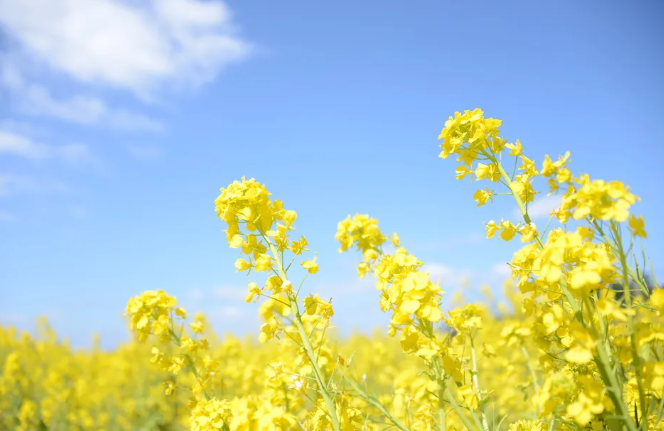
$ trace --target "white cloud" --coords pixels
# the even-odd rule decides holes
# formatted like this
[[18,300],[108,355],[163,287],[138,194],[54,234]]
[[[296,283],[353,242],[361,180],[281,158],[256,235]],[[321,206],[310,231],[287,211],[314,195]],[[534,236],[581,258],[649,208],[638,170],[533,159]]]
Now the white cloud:
[[246,295],[247,291],[246,287],[238,286],[227,285],[223,285],[218,287],[214,290],[214,295],[215,297],[227,300],[238,300],[243,301]]
[[54,135],[42,126],[31,122],[7,119],[0,121],[0,130],[9,133],[26,136],[37,137],[41,139],[51,138]]
[[3,314],[0,318],[0,322],[6,325],[16,326],[20,325],[21,326],[28,324],[30,320],[29,316],[24,314],[18,314]]
[[44,145],[35,143],[25,137],[0,130],[0,153],[9,153],[33,159],[38,159],[47,158],[50,152],[48,147]]
[[76,143],[69,144],[51,147],[51,151],[54,156],[67,162],[75,164],[84,163],[98,165],[99,161],[92,153],[86,144]]
[[474,231],[467,234],[450,237],[443,239],[429,239],[421,241],[408,241],[409,250],[411,248],[415,249],[419,252],[426,251],[436,251],[445,250],[458,247],[465,247],[485,241],[485,235],[476,231]]
[[143,114],[122,109],[110,107],[102,100],[96,97],[89,96],[75,95],[65,98],[55,98],[46,87],[26,82],[18,68],[15,60],[6,56],[0,56],[0,85],[3,85],[16,100],[15,107],[22,113],[39,116],[48,116],[84,125],[96,125],[121,130],[136,130],[161,131],[165,128],[162,123]]
[[[536,220],[549,219],[551,212],[561,204],[562,200],[561,196],[554,195],[550,195],[540,198],[536,198],[533,203],[529,204],[527,208],[528,213],[532,220]],[[516,209],[513,216],[517,218],[521,218],[521,213]]]
[[22,175],[6,174],[0,174],[0,196],[7,196],[22,193],[66,193],[71,190],[68,185],[60,181],[47,178],[40,178]]
[[18,90],[24,87],[25,83],[23,77],[14,61],[8,56],[0,56],[0,83],[2,86],[14,91]]
[[[229,64],[247,58],[251,45],[236,36],[230,13],[224,3],[217,1],[183,0],[153,0],[146,4],[113,0],[0,0],[0,23],[31,58],[82,83],[109,85],[116,88],[127,89],[144,98],[149,98],[156,91],[166,86],[196,86],[212,80],[221,69]],[[20,84],[20,75],[5,73],[3,77],[5,84]]]
[[245,315],[245,311],[244,310],[237,307],[227,306],[222,308],[220,312],[220,316],[226,318],[234,318],[241,317]]
[[0,130],[0,155],[3,153],[11,154],[31,159],[58,159],[70,163],[96,163],[97,161],[87,145],[76,143],[54,146],[35,142],[24,136],[9,132]]
[[356,277],[348,281],[330,282],[315,282],[307,287],[307,283],[303,286],[304,291],[318,293],[323,299],[337,298],[375,292],[375,280],[371,274],[368,274],[363,280]]
[[188,292],[188,295],[191,301],[195,302],[199,302],[200,301],[205,297],[205,293],[200,289],[196,288],[192,289]]
[[120,130],[136,130],[161,131],[165,128],[161,122],[142,114],[123,109],[112,108],[100,99],[95,97],[77,95],[66,99],[55,99],[46,88],[35,85],[30,85],[23,90],[20,97],[19,107],[23,112],[34,115],[49,116],[79,124],[92,125],[99,125]]
[[471,271],[464,269],[456,269],[444,264],[437,263],[423,264],[421,271],[429,273],[430,279],[431,281],[436,282],[440,281],[442,286],[460,286],[468,283],[471,277]]
[[190,301],[194,303],[201,303],[214,302],[222,299],[225,302],[234,302],[243,303],[247,292],[246,288],[242,286],[232,285],[223,285],[210,289],[192,288],[187,291],[187,295]]
[[504,280],[508,278],[511,278],[512,272],[511,268],[507,264],[506,262],[502,262],[494,264],[491,268],[491,274],[500,280]]

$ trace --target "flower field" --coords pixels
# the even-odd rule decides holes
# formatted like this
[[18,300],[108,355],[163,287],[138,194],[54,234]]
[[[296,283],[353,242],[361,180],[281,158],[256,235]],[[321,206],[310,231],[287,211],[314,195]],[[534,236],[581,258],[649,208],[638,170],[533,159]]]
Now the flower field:
[[[623,182],[594,179],[570,169],[571,154],[535,162],[517,139],[512,144],[500,134],[501,122],[476,109],[449,117],[439,137],[445,166],[481,207],[497,199],[510,199],[522,217],[485,222],[486,240],[520,242],[520,248],[509,260],[513,279],[493,289],[502,291],[508,305],[495,304],[491,298],[443,312],[440,304],[452,302],[439,283],[422,270],[423,262],[401,245],[398,233],[382,233],[377,219],[359,213],[338,222],[336,235],[340,252],[356,253],[358,277],[375,279],[375,305],[390,316],[389,326],[381,333],[340,338],[335,335],[333,301],[306,290],[307,278],[316,274],[320,263],[305,237],[292,235],[298,215],[257,180],[241,178],[222,189],[214,204],[229,246],[240,254],[234,270],[247,273],[247,307],[254,307],[263,320],[259,333],[249,339],[220,338],[210,330],[205,315],[179,307],[176,299],[163,291],[139,292],[127,302],[126,317],[136,339],[109,352],[96,348],[81,353],[62,343],[44,321],[38,335],[23,334],[10,327],[0,328],[0,430],[203,430],[398,430],[405,431],[452,430],[484,431],[567,430],[664,430],[664,291],[646,275],[652,268],[640,244],[647,236],[645,222],[632,208],[639,200]],[[535,226],[527,207],[549,193],[563,198],[546,226]]]

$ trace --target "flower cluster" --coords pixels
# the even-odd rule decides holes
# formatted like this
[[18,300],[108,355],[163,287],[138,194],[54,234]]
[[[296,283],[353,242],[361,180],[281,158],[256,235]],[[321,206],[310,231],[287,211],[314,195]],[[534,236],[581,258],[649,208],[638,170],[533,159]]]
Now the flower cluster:
[[[222,189],[215,203],[217,215],[226,223],[227,244],[244,255],[235,261],[236,272],[267,273],[263,280],[249,280],[246,303],[259,302],[258,312],[263,322],[255,340],[215,337],[205,316],[199,313],[190,320],[175,298],[162,291],[147,291],[130,299],[125,310],[136,339],[112,351],[74,351],[42,322],[37,339],[0,325],[0,428],[24,431],[65,429],[105,431],[117,430],[266,431],[378,431],[393,427],[402,431],[462,430],[471,431],[664,431],[664,290],[645,276],[645,265],[633,254],[639,240],[647,237],[644,217],[631,212],[638,199],[622,182],[597,180],[572,171],[569,152],[555,160],[546,155],[539,170],[520,142],[510,143],[500,135],[501,122],[477,109],[450,117],[441,133],[441,158],[456,156],[455,178],[490,183],[471,195],[478,207],[506,195],[514,201],[522,220],[489,221],[485,225],[487,238],[521,239],[509,263],[512,277],[504,283],[504,301],[497,302],[486,287],[487,299],[481,303],[454,304],[444,312],[441,282],[433,283],[422,262],[401,245],[399,235],[384,236],[376,219],[363,215],[349,216],[338,224],[336,236],[341,252],[356,248],[361,254],[357,275],[375,277],[381,310],[390,314],[387,336],[379,333],[341,338],[335,333],[333,301],[307,289],[304,281],[318,273],[317,255],[305,257],[307,239],[290,239],[297,215],[254,179],[237,181]],[[545,228],[539,231],[529,213],[538,200],[540,183],[562,198]]]
[[[591,179],[588,174],[574,175],[569,166],[570,152],[554,161],[546,155],[539,172],[534,161],[524,156],[522,143],[508,144],[499,134],[499,121],[485,118],[481,109],[458,114],[447,122],[439,138],[443,139],[441,158],[456,153],[463,164],[455,169],[458,180],[474,173],[477,179],[504,183],[523,217],[523,222],[491,221],[486,224],[487,237],[491,238],[499,232],[502,239],[510,241],[518,232],[526,245],[516,251],[510,264],[514,280],[522,293],[530,296],[522,302],[524,309],[535,318],[534,331],[527,331],[541,350],[540,361],[544,365],[544,383],[534,396],[542,419],[566,421],[581,426],[592,424],[593,429],[621,427],[627,429],[646,428],[661,397],[651,390],[648,382],[657,379],[651,370],[658,369],[659,358],[658,347],[647,354],[639,342],[641,333],[656,337],[651,317],[643,307],[642,298],[648,298],[651,291],[643,274],[643,266],[629,267],[631,245],[626,244],[621,223],[628,222],[631,244],[638,237],[647,238],[644,218],[630,213],[631,208],[639,199],[622,182]],[[532,186],[538,177],[546,179],[550,193],[562,193],[561,205],[551,213],[561,225],[545,234],[537,230],[529,215],[528,205],[539,194]],[[489,188],[475,192],[473,198],[481,206],[496,196]],[[508,156],[515,157],[511,175],[503,163],[503,149],[510,149]],[[519,344],[523,345],[527,338],[519,337]],[[656,290],[651,298],[661,295]]]
[[235,181],[226,188],[221,189],[221,193],[215,201],[215,206],[218,217],[227,223],[228,227],[225,231],[230,248],[240,248],[242,254],[249,256],[248,260],[238,259],[235,264],[237,271],[245,271],[270,272],[274,267],[275,259],[267,253],[268,249],[267,242],[269,238],[274,242],[274,246],[280,253],[287,249],[299,256],[306,249],[307,241],[303,236],[298,240],[290,240],[289,232],[294,228],[292,226],[297,217],[296,211],[284,209],[282,201],[278,200],[273,201],[268,197],[272,194],[261,184],[252,179],[246,180],[243,176],[242,181]]
[[159,337],[160,341],[165,342],[170,341],[172,334],[172,315],[174,311],[180,317],[184,318],[185,314],[184,310],[180,308],[176,309],[175,306],[177,303],[175,298],[168,295],[162,290],[156,291],[145,291],[141,295],[131,298],[128,302],[126,309],[126,314],[130,319],[130,328],[137,331],[140,341],[146,341],[149,335],[153,334]]

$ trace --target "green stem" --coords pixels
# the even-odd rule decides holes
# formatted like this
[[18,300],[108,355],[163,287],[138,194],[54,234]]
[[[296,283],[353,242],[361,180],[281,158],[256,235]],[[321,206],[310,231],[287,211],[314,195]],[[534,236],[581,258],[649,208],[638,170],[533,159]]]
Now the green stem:
[[[609,353],[609,347],[605,342],[604,337],[599,335],[592,324],[590,328],[593,333],[593,336],[597,342],[596,353],[594,356],[594,361],[601,376],[608,390],[608,395],[615,407],[619,416],[623,417],[624,425],[631,431],[636,431],[637,427],[630,415],[628,406],[624,402],[622,394],[622,386],[618,380],[616,374],[613,370],[612,363]],[[589,307],[589,302],[586,298],[586,306]]]
[[[639,401],[641,409],[642,427],[643,431],[648,431],[648,406],[645,400],[645,391],[643,387],[643,379],[641,371],[641,360],[638,352],[634,327],[633,316],[629,313],[627,317],[630,336],[631,351],[633,359],[633,365],[636,376],[639,395]],[[632,301],[628,275],[626,258],[620,234],[615,222],[612,221],[611,226],[616,239],[616,245],[618,250],[622,268],[623,282],[623,287],[627,308],[632,310]]]
[[404,425],[394,417],[393,417],[382,403],[374,397],[369,395],[355,382],[348,378],[344,378],[353,388],[360,396],[363,399],[369,404],[377,409],[395,426],[403,431],[412,431]]
[[446,387],[447,388],[445,380],[439,381],[438,408],[438,417],[439,427],[441,431],[447,431],[447,416],[445,410],[444,400]]
[[[438,409],[439,421],[441,420],[441,413],[444,421],[439,424],[439,428],[446,427],[446,413],[444,409],[444,401],[447,401],[451,406],[468,431],[482,430],[482,426],[474,411],[468,409],[469,414],[477,426],[473,426],[472,422],[464,415],[463,408],[457,402],[447,384],[445,372],[442,365],[440,356],[433,357],[433,367],[438,385],[439,393],[438,395],[439,403]],[[432,325],[430,322],[420,320],[419,331],[427,337],[431,338],[435,338]]]
[[[207,392],[203,387],[201,376],[196,367],[193,359],[188,352],[185,351],[183,354],[189,364],[189,367],[192,372],[201,386],[203,393],[208,401],[212,398],[210,396]],[[178,347],[181,348],[181,341],[179,337],[175,334],[171,327],[169,331],[175,342]]]
[[457,402],[449,388],[445,387],[444,393],[445,397],[445,400],[451,404],[453,409],[457,415],[468,431],[473,431],[475,428],[468,418],[463,414],[463,409]]
[[[471,352],[472,368],[471,373],[472,377],[472,381],[476,394],[479,403],[481,404],[483,400],[479,384],[477,363],[476,354],[474,343],[474,337],[470,336]],[[480,406],[479,410],[482,423],[482,425],[485,431],[489,431],[488,423],[482,407]]]
[[[512,193],[512,195],[521,213],[524,220],[529,225],[532,221],[520,196],[515,191],[513,187],[513,182],[508,175],[500,163],[495,158],[493,155],[488,155],[498,167],[502,178],[505,182]],[[561,282],[561,288],[567,300],[575,313],[577,320],[586,326],[580,313],[580,309],[579,305],[569,291],[564,283]],[[544,244],[539,236],[537,236],[536,241],[540,249],[544,249]]]
[[[302,322],[296,295],[288,294],[291,308],[295,317],[294,322],[302,340],[302,344],[311,364],[320,392],[328,409],[330,418],[335,431],[341,431],[339,420],[334,400],[327,387],[322,371],[318,365],[316,355],[306,330]],[[287,280],[287,276],[278,253],[271,241],[259,230],[263,238],[268,245],[278,265],[278,273],[282,280]]]
[[[616,409],[623,418],[625,426],[631,431],[636,431],[636,426],[622,397],[622,388],[619,384],[616,376],[611,367],[611,362],[608,356],[608,351],[603,339],[597,336],[594,326],[590,325],[598,342],[597,353],[594,358],[602,379],[608,387],[609,396],[613,403]],[[497,165],[502,178],[506,183],[510,189],[523,218],[526,223],[531,223],[530,217],[521,198],[512,186],[513,182],[500,164],[492,154],[486,155]],[[584,320],[579,304],[569,291],[565,283],[561,281],[560,286],[568,302],[574,311],[576,319],[587,329],[589,325]],[[544,248],[541,238],[537,237],[536,240],[540,249]]]
[[[595,219],[591,219],[588,216],[587,221],[593,225],[600,234],[604,240],[606,244],[616,251],[618,251],[617,246],[607,236],[599,223]],[[634,271],[630,267],[626,267],[627,273],[630,279],[639,285],[643,293],[649,296],[649,291],[648,287]]]
[[532,377],[535,388],[539,390],[540,387],[536,372],[532,364],[532,362],[529,354],[527,350],[524,345],[520,346],[521,351],[524,356],[526,360],[527,366]]

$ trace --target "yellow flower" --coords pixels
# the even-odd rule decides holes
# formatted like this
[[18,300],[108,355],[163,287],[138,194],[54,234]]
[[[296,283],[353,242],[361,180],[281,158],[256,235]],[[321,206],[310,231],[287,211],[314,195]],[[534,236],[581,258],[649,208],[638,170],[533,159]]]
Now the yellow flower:
[[629,219],[629,228],[633,235],[642,237],[643,238],[647,238],[647,234],[645,230],[645,221],[642,215],[637,218],[634,214]]
[[387,237],[395,248],[400,246],[400,240],[399,236],[396,232],[391,235]]
[[[567,164],[570,156],[569,150],[563,157],[559,157],[558,161],[552,162],[551,158],[547,155],[545,155],[545,160],[543,161],[541,173],[543,177],[549,177],[556,174],[561,168]],[[560,183],[565,182],[570,180],[566,179],[563,181],[557,181]]]
[[270,271],[274,264],[274,259],[270,256],[266,254],[260,254],[256,260],[255,265],[255,270],[258,272],[263,272]]
[[[126,314],[130,319],[130,328],[136,330],[140,341],[146,341],[150,334],[160,335],[161,341],[166,341],[170,338],[169,329],[171,325],[171,314],[174,310],[177,303],[174,297],[170,297],[162,290],[156,291],[145,291],[141,295],[131,298],[128,302],[126,309]],[[184,310],[181,310],[182,317],[184,314]]]
[[202,322],[190,322],[190,325],[192,329],[192,332],[199,334],[202,334],[204,330],[205,326]]
[[248,285],[249,291],[245,298],[245,302],[249,303],[253,301],[253,302],[257,301],[260,297],[261,294],[261,290],[256,282],[249,282]]
[[521,235],[521,241],[525,243],[525,242],[529,242],[534,241],[538,234],[537,229],[535,224],[531,222],[531,223],[522,226],[517,230]]
[[501,176],[500,172],[496,164],[492,163],[488,165],[484,165],[483,163],[478,163],[475,172],[476,176],[478,180],[484,179],[488,179],[493,182],[499,181]]
[[493,194],[494,192],[489,190],[487,186],[486,190],[484,190],[480,189],[476,191],[474,195],[474,200],[479,203],[477,203],[477,206],[481,206],[485,204],[490,200],[493,201]]
[[545,431],[550,427],[544,422],[536,420],[520,420],[516,422],[509,425],[508,431]]
[[578,375],[579,385],[584,389],[578,395],[577,399],[572,403],[567,406],[567,414],[572,417],[577,424],[581,426],[586,426],[597,415],[601,414],[605,410],[604,403],[605,394],[606,390],[602,383],[589,376]]
[[448,320],[446,318],[446,323],[457,331],[462,334],[468,334],[472,331],[482,329],[482,315],[485,314],[480,306],[473,304],[468,304],[464,306],[450,311]]
[[282,287],[284,282],[284,280],[282,280],[280,276],[274,274],[272,275],[266,279],[265,286],[266,289],[274,294],[280,293],[282,291]]
[[501,121],[490,118],[485,120],[483,111],[478,108],[472,111],[466,110],[463,114],[456,112],[454,117],[450,117],[445,123],[445,125],[438,138],[444,140],[440,146],[442,150],[438,157],[446,158],[453,154],[459,155],[459,160],[469,166],[477,157],[480,152],[486,148],[498,151],[502,149],[505,141],[498,137]]
[[307,273],[314,274],[318,272],[318,265],[316,262],[316,257],[315,257],[311,260],[302,261],[301,266],[309,272]]
[[495,222],[495,221],[492,220],[485,224],[485,225],[487,233],[487,239],[493,238],[496,232],[499,229]]
[[294,254],[299,255],[303,252],[309,250],[305,248],[307,244],[308,246],[308,243],[305,237],[301,235],[301,238],[297,241],[293,241],[291,244],[291,250]]
[[251,271],[251,266],[252,268],[251,259],[247,260],[240,258],[238,258],[235,263],[236,271],[237,272],[246,271],[244,270],[248,271],[248,275]]
[[572,348],[565,353],[565,359],[571,362],[579,364],[584,364],[590,362],[593,358],[592,352],[587,348],[581,346],[581,345],[577,345]]
[[522,155],[518,157],[520,157],[523,163],[519,168],[521,171],[522,169],[524,174],[527,178],[531,178],[536,176],[540,174],[539,173],[536,168],[535,165],[534,161],[523,155]]
[[562,168],[557,171],[556,176],[556,181],[559,185],[560,184],[568,183],[572,181],[572,174],[570,170],[566,168]]
[[501,238],[506,241],[510,241],[513,238],[517,231],[517,226],[513,225],[510,221],[502,221],[500,225],[501,233]]
[[293,292],[293,285],[291,281],[289,280],[284,280],[281,286],[282,291],[286,293],[287,294],[292,294]]
[[307,381],[300,376],[294,374],[293,379],[293,383],[287,387],[289,388],[287,389],[292,389],[297,392],[302,393],[306,392],[308,388],[308,386]]
[[[623,222],[628,220],[629,214],[629,209],[634,203],[641,199],[628,192],[629,188],[619,181],[607,182],[600,180],[591,181],[587,175],[574,180],[582,186],[577,190],[570,188],[568,193],[564,196],[561,206],[561,215],[570,214],[574,219],[579,220],[589,217],[601,220],[613,220],[617,222]],[[563,219],[562,222],[567,221]]]
[[467,176],[467,175],[471,175],[471,181],[472,179],[473,170],[468,168],[463,165],[461,165],[456,168],[456,178],[457,180],[461,180]]
[[237,248],[241,247],[244,243],[244,240],[240,234],[234,234],[229,241],[229,246],[232,248]]
[[320,298],[318,294],[311,294],[303,300],[304,304],[305,312],[308,315],[319,315],[327,319],[333,316],[334,312],[331,303],[324,301]]
[[228,426],[233,416],[233,411],[226,400],[219,400],[215,398],[208,401],[204,400],[198,401],[191,412],[190,423],[191,431],[217,431],[223,429],[224,425]]
[[470,385],[464,385],[457,388],[459,394],[463,397],[463,401],[466,406],[472,411],[477,410],[479,404],[479,400],[475,391]]
[[281,328],[276,321],[271,321],[262,325],[260,329],[259,342],[264,343],[274,338],[278,338],[279,333],[281,332]]
[[519,140],[516,140],[516,143],[514,144],[507,143],[505,146],[509,149],[510,149],[510,151],[509,155],[512,156],[519,156],[523,154],[523,149],[522,145]]
[[173,394],[176,388],[173,382],[174,381],[169,380],[168,382],[167,380],[167,386],[165,391],[165,395],[169,396]]
[[151,350],[153,356],[150,361],[153,363],[157,363],[158,362],[162,359],[163,355],[159,348],[155,346],[153,346]]
[[385,243],[386,238],[378,228],[378,220],[371,218],[367,215],[356,214],[351,220],[350,216],[338,223],[337,232],[335,236],[336,240],[341,243],[340,252],[346,251],[355,243],[358,250],[364,252],[369,249],[373,249],[381,246]]

